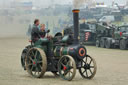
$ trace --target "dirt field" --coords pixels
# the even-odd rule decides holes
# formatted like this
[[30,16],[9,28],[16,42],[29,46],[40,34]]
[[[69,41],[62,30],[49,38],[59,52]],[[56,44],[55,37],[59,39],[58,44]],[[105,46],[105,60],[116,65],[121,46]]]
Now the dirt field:
[[88,80],[84,79],[80,76],[78,72],[77,73],[76,77],[71,82],[65,81],[60,78],[57,78],[53,76],[54,75],[50,73],[46,73],[44,78],[39,79],[31,78],[22,68],[20,62],[20,58],[21,52],[24,47],[29,44],[27,39],[25,38],[8,38],[4,39],[0,38],[0,85],[128,85],[128,50],[124,51],[117,49],[109,49],[97,48],[93,46],[87,46],[88,54],[92,56],[96,59],[98,68],[96,76],[92,80]]

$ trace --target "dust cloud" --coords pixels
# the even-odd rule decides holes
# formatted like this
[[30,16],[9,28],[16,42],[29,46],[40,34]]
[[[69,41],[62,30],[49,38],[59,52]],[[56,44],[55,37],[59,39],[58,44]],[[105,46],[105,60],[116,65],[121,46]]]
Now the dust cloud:
[[31,23],[31,19],[30,14],[20,14],[22,15],[15,13],[20,11],[16,10],[15,11],[11,9],[0,9],[0,37],[13,37],[26,36],[26,33],[28,29],[29,24]]

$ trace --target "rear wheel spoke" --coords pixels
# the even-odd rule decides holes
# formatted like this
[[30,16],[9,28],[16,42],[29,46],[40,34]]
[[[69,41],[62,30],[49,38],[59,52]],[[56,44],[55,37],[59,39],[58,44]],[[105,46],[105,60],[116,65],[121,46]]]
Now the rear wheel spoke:
[[42,66],[39,64],[40,69],[42,69]]
[[33,63],[34,61],[30,56],[29,58]]
[[39,76],[39,68],[37,66],[36,71],[38,74]]
[[31,63],[29,64],[27,65],[29,66],[34,65]]
[[61,65],[64,66],[66,66],[62,63],[61,61]]
[[82,65],[83,63],[86,64],[87,62],[86,63],[83,59],[81,63]]
[[86,75],[88,78],[88,74],[86,69]]
[[65,61],[67,64],[68,60],[65,56]]
[[68,71],[65,71],[63,70],[64,73],[62,74],[67,75]]
[[36,59],[38,51],[36,51],[34,57]]
[[86,57],[86,64],[87,62],[87,58],[89,57]]
[[73,73],[71,70],[70,73]]
[[85,69],[82,73],[84,74],[86,71]]
[[93,73],[91,69],[90,68],[89,70],[92,75]]
[[33,50],[32,52],[33,57],[34,55]]
[[66,65],[70,65],[70,61],[68,61]]
[[36,68],[37,72],[39,72],[39,68],[38,67]]
[[70,76],[70,71],[69,73],[69,78]]
[[42,63],[42,61],[37,61],[37,63]]
[[31,68],[31,72],[33,70],[34,66],[32,66]]
[[38,70],[37,66],[35,69],[35,73],[34,74],[36,75],[38,71]]
[[91,58],[91,62],[90,60],[89,65],[91,64],[92,60]]
[[90,66],[90,68],[94,68],[94,66]]

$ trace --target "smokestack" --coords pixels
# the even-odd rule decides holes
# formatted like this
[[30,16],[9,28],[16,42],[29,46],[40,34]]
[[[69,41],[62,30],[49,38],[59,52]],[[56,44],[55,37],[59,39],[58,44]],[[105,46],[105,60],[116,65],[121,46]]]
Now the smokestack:
[[74,44],[78,44],[79,42],[79,38],[78,40],[79,34],[79,14],[80,10],[78,9],[74,9],[73,11],[72,9],[73,15],[73,17],[74,21],[73,19],[74,23]]

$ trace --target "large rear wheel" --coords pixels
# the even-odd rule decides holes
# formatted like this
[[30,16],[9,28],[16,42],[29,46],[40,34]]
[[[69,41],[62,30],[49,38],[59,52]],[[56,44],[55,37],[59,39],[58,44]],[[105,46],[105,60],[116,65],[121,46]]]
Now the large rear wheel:
[[81,61],[81,68],[79,68],[79,71],[82,77],[86,79],[91,79],[95,76],[97,69],[96,61],[91,57],[88,55]]
[[71,81],[75,76],[76,74],[76,64],[74,60],[71,56],[67,55],[63,56],[59,61],[58,65],[58,69],[60,77],[64,79],[65,80]]
[[47,61],[46,56],[43,50],[39,48],[31,48],[27,54],[25,61],[26,65],[27,72],[33,77],[38,78],[42,77],[44,74],[46,70],[47,66]]

